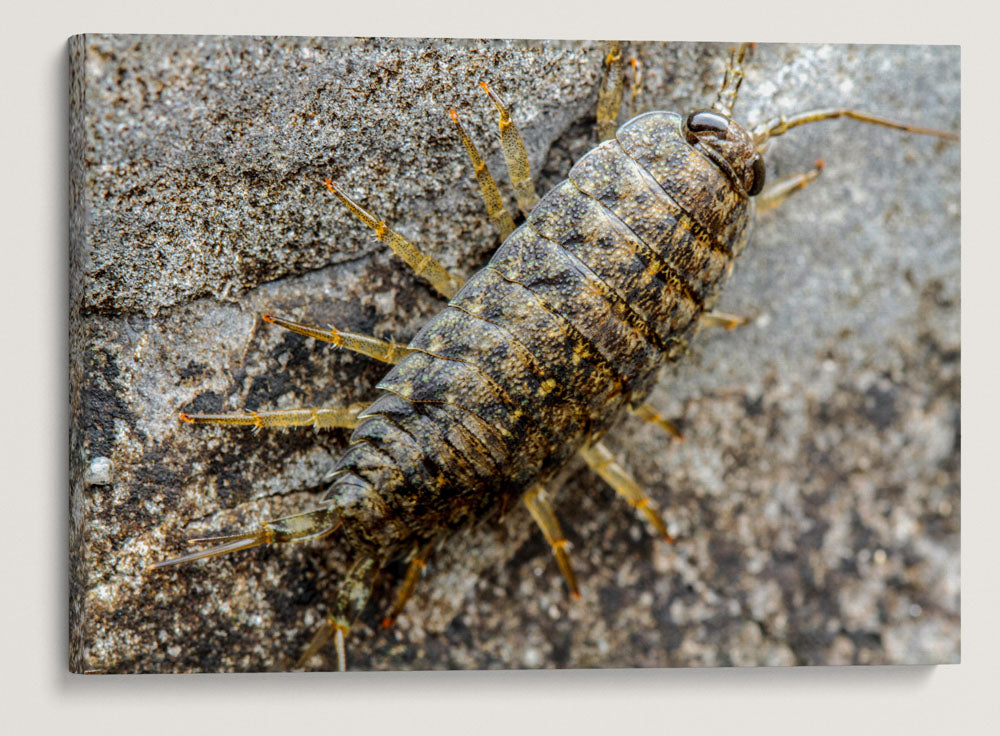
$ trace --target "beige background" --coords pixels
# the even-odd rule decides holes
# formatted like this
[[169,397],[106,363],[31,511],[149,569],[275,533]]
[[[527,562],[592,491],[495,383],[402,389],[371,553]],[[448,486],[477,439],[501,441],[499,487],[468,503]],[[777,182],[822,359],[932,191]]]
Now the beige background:
[[[340,732],[441,731],[445,725],[482,732],[551,731],[560,723],[580,731],[773,732],[974,732],[996,716],[997,609],[996,484],[986,465],[996,405],[995,290],[989,282],[998,260],[989,221],[994,194],[990,115],[997,115],[992,44],[995,19],[976,14],[979,5],[917,8],[908,4],[838,3],[823,15],[796,3],[747,3],[732,18],[691,5],[684,11],[637,6],[628,14],[582,3],[538,14],[538,3],[525,3],[533,17],[511,12],[501,17],[492,5],[469,7],[459,13],[391,8],[391,2],[344,11],[330,3],[208,4],[179,1],[137,9],[123,3],[90,2],[81,7],[44,3],[6,15],[13,31],[4,46],[4,221],[7,225],[3,292],[5,349],[4,504],[6,519],[3,547],[5,602],[3,609],[5,725],[16,732],[141,733],[306,731],[322,728]],[[966,397],[963,446],[963,665],[951,667],[517,673],[473,673],[163,678],[85,678],[66,675],[66,358],[65,37],[83,31],[576,37],[661,37],[679,40],[732,39],[963,44],[964,102],[964,389]]]

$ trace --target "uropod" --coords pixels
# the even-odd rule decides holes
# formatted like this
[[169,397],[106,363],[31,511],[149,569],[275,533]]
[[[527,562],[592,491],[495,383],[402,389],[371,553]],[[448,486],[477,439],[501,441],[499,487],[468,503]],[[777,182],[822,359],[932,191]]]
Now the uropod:
[[[583,446],[587,462],[627,499],[644,511],[647,519],[663,536],[669,536],[644,493],[635,496],[635,485],[621,463],[612,464],[602,444],[596,444],[620,411],[630,405],[646,416],[656,416],[643,402],[662,355],[665,360],[682,357],[702,315],[710,312],[722,280],[747,240],[752,212],[730,202],[700,199],[707,182],[694,178],[656,205],[688,196],[687,209],[703,208],[704,220],[696,219],[683,207],[641,219],[636,212],[613,211],[612,230],[620,245],[632,251],[643,266],[628,272],[631,282],[609,286],[613,273],[599,274],[600,261],[584,261],[593,251],[572,254],[573,277],[585,279],[569,287],[575,296],[590,298],[588,310],[606,302],[620,324],[616,336],[601,342],[600,336],[586,334],[587,311],[572,312],[572,300],[557,302],[559,290],[539,295],[544,286],[519,284],[519,275],[546,266],[546,262],[509,261],[499,270],[482,284],[475,301],[461,302],[462,312],[501,329],[511,314],[473,313],[477,305],[499,308],[521,304],[528,293],[514,294],[510,285],[521,285],[535,300],[532,314],[541,315],[534,330],[557,330],[550,341],[565,348],[562,358],[535,355],[542,345],[517,344],[519,365],[531,364],[534,372],[504,388],[498,376],[518,363],[501,355],[499,333],[481,339],[492,346],[491,359],[513,361],[500,365],[492,375],[490,365],[475,366],[481,375],[485,375],[496,414],[486,414],[490,407],[477,405],[465,423],[443,415],[442,405],[470,409],[453,396],[425,397],[407,373],[399,384],[387,385],[390,394],[411,404],[426,404],[421,414],[430,422],[423,430],[404,425],[405,405],[394,404],[373,413],[359,407],[343,406],[344,412],[289,414],[258,412],[227,418],[187,414],[187,418],[203,422],[302,424],[348,425],[368,416],[368,435],[361,436],[355,447],[373,448],[378,458],[392,457],[381,466],[367,455],[338,469],[341,489],[339,498],[365,497],[373,481],[358,470],[373,473],[372,467],[391,468],[383,477],[388,485],[443,489],[452,506],[442,506],[435,495],[428,496],[428,510],[422,510],[419,495],[406,509],[368,510],[348,521],[343,507],[324,507],[235,536],[218,547],[169,560],[178,562],[288,538],[306,538],[330,533],[356,535],[346,547],[368,550],[385,548],[383,558],[364,554],[330,604],[337,611],[321,628],[316,642],[332,634],[338,641],[339,659],[343,660],[343,635],[360,612],[375,573],[396,557],[421,561],[465,525],[497,515],[527,491],[529,507],[557,552],[557,558],[575,591],[562,533],[535,482],[541,477],[546,479]],[[714,196],[727,181],[747,203],[761,193],[764,170],[759,156],[768,138],[833,113],[769,120],[747,129],[749,137],[740,140],[729,119],[742,76],[742,51],[732,60],[714,108],[672,118],[684,146],[713,168],[681,169],[689,178],[713,174],[710,193]],[[423,354],[463,365],[462,353],[442,354],[456,344],[453,330],[461,328],[438,319],[437,330],[424,331],[410,347],[371,340],[345,329],[339,335],[298,321],[269,315],[266,320],[317,337],[350,342],[370,355],[395,362],[401,353],[410,351],[409,364],[420,364],[415,376],[434,368],[419,362]],[[442,465],[415,468],[416,477],[402,479],[395,470],[406,462],[386,452],[387,445],[408,447],[410,453],[436,442],[454,454],[449,461],[460,464],[463,482],[509,472],[505,459],[518,456],[529,470],[511,469],[509,476],[475,500],[454,493],[455,478],[441,478]],[[593,202],[608,209],[627,173],[619,169],[599,169],[588,179],[578,176],[580,186],[593,186],[583,201],[592,212],[598,211]],[[410,254],[416,270],[447,295],[462,299],[461,282],[423,252]],[[643,225],[655,216],[685,233],[688,250],[658,253],[655,247],[667,247],[665,239],[652,249],[644,249],[657,233],[650,231],[640,238]],[[645,183],[659,160],[657,151],[649,148],[646,131],[633,122],[622,128],[622,138],[634,134],[630,156],[642,167],[642,149],[647,151],[646,167],[634,173],[636,180]],[[604,392],[592,407],[585,406],[566,386],[580,362],[587,365],[587,391]],[[592,215],[577,209],[586,206],[568,196],[547,211],[577,221]],[[640,278],[646,287],[660,289],[658,300],[641,302],[623,297],[621,291],[638,287]],[[330,182],[331,191],[363,218],[367,216],[363,203],[350,198],[348,184]],[[817,168],[783,178],[788,192],[816,178]],[[516,173],[520,154],[514,150],[511,178],[516,188],[527,189],[527,178]],[[417,577],[421,563],[413,562],[400,582],[407,593]],[[387,520],[377,531],[356,532],[376,518]],[[585,234],[566,236],[564,246],[588,242]],[[610,53],[611,89],[615,89],[615,52]],[[383,417],[386,425],[373,434],[372,417]],[[786,192],[772,190],[767,203],[780,202]],[[443,430],[448,421],[457,422],[456,437]],[[642,340],[656,349],[633,345],[624,348],[630,339]],[[655,311],[669,298],[676,300],[662,315]],[[448,383],[450,376],[431,380],[431,388]],[[575,404],[572,418],[564,416],[564,406]],[[376,212],[370,224],[381,230],[381,219]],[[537,415],[532,416],[530,398],[537,397]],[[398,431],[405,436],[389,440],[384,433]],[[541,219],[533,224],[530,214],[527,222],[537,229],[545,226]],[[550,274],[549,281],[559,282],[566,274]],[[546,236],[552,243],[560,234],[550,230]],[[507,334],[527,340],[527,336],[508,329]],[[707,317],[708,321],[727,322],[727,317]],[[384,240],[392,240],[392,234],[379,230]],[[566,372],[554,372],[553,366],[566,366]],[[616,191],[595,189],[604,183]],[[401,518],[407,519],[401,529],[394,525]],[[742,153],[731,150],[729,146],[743,146]],[[396,241],[397,250],[405,251],[407,246]],[[504,102],[495,98],[503,116]],[[426,529],[413,520],[426,519]],[[655,113],[642,119],[654,122]],[[457,473],[456,465],[443,470]],[[530,199],[523,208],[531,212]],[[364,503],[378,505],[378,498]],[[504,147],[516,149],[514,142]]]

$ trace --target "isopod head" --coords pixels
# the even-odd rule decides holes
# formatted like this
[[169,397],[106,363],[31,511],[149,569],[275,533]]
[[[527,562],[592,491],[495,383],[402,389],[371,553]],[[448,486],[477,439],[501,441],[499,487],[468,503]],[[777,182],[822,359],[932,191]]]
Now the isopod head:
[[765,167],[763,159],[747,131],[728,117],[714,110],[698,110],[689,114],[685,121],[685,134],[689,142],[711,159],[729,178],[749,196],[760,194],[765,182]]

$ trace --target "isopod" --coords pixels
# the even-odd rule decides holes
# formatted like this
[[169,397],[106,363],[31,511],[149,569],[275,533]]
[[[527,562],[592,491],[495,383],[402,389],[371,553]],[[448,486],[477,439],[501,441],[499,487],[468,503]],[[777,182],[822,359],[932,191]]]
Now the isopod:
[[[579,559],[580,548],[584,546],[585,538],[578,535],[574,537],[570,529],[572,525],[566,523],[564,518],[564,527],[566,527],[567,534],[573,539],[574,544],[577,548],[577,554],[574,555],[574,562],[579,564]],[[282,342],[281,346],[284,352],[288,354],[288,351],[301,351],[303,343],[297,340],[289,341],[286,340]],[[567,602],[562,601],[562,590],[557,586],[553,586],[553,589],[551,593],[553,601],[560,601],[557,603],[552,603],[549,605],[563,605],[570,606]],[[573,606],[573,610],[577,610],[577,606],[581,606],[585,604],[588,595],[587,590],[587,585],[586,581],[588,576],[590,573],[581,575],[582,580],[581,589],[584,594],[585,599],[584,604],[577,604]],[[698,125],[702,124],[706,125],[706,129],[712,129],[713,126],[718,127],[718,120],[716,119],[707,118],[706,120],[695,121]],[[280,514],[262,514],[255,519],[253,518],[247,518],[246,521],[245,526],[252,526],[253,522],[262,518],[273,518]],[[273,354],[276,359],[285,360],[294,365],[295,361],[295,357],[293,354],[291,357],[281,358],[281,352],[274,352]],[[642,544],[655,548],[655,543],[648,538],[642,539]],[[410,608],[409,611],[411,617],[415,617],[419,616],[419,612],[415,608]],[[668,505],[664,500],[657,499],[660,503],[660,507],[667,506],[668,512],[672,505]],[[223,475],[227,472],[225,468],[219,468],[215,471],[217,475]],[[514,102],[512,93],[511,95],[505,88],[505,97],[507,97],[509,101]],[[226,641],[220,641],[215,645],[223,649],[226,647]],[[301,639],[302,635],[301,631],[296,634],[298,644],[301,648]],[[313,555],[311,559],[315,561],[318,553],[297,553],[300,554],[305,554],[308,558],[309,554]],[[752,176],[753,167],[752,163],[746,174],[743,175],[747,176]],[[381,593],[383,600],[388,594],[388,588],[381,591]],[[484,139],[480,136],[474,136],[477,138],[477,142],[481,145],[484,143]],[[295,643],[288,643],[287,648],[292,651],[295,647]],[[523,661],[527,664],[532,664],[532,658],[526,657]],[[201,406],[194,406],[189,410],[196,411],[201,410]],[[327,574],[322,570],[317,568],[316,573],[320,575]],[[683,570],[675,570],[675,573],[684,577]],[[290,402],[288,403],[302,404],[306,404],[311,402],[298,401],[296,402]],[[762,409],[754,409],[751,407],[750,411],[761,411],[765,414],[767,412]],[[469,106],[463,106],[461,111],[464,115]],[[229,656],[225,651],[219,652],[219,656]],[[221,564],[239,564],[230,562],[230,558],[227,558],[226,562]],[[328,597],[331,594],[331,588],[327,587],[326,589]],[[895,143],[896,137],[890,135],[891,141]],[[540,390],[545,387],[540,384],[535,390]],[[358,666],[358,663],[352,659],[352,666]],[[291,583],[292,586],[299,585],[299,590],[302,590],[301,586],[297,583]],[[605,501],[609,503],[613,503],[610,498],[605,498]],[[667,554],[666,552],[662,554],[661,559],[666,558]],[[591,603],[593,604],[595,600],[591,592]],[[724,340],[726,336],[720,336],[717,340]],[[391,648],[391,644],[383,644],[382,646]],[[235,615],[240,616],[245,615],[234,611]],[[662,613],[657,616],[665,616],[669,617],[666,613]],[[748,399],[751,405],[754,403],[754,399]],[[828,154],[824,151],[821,151],[822,155],[826,156]],[[901,189],[905,191],[905,186],[901,183]],[[595,481],[591,478],[590,484],[594,485]],[[209,662],[209,667],[211,667],[210,660],[209,658],[204,661]],[[752,184],[747,183],[746,187],[752,187]],[[399,569],[397,572],[402,573],[403,569]],[[380,215],[385,216],[385,213],[379,212]],[[550,564],[546,559],[546,567]],[[713,339],[713,344],[717,341],[714,337]],[[351,642],[353,644],[354,639],[352,635]],[[392,601],[382,600],[383,603]],[[392,636],[390,633],[389,638],[391,642]],[[362,623],[362,628],[364,628],[366,624]],[[445,661],[447,661],[447,652],[445,656]],[[206,437],[211,437],[211,434],[207,434]],[[377,210],[377,207],[372,207],[372,209]],[[386,653],[391,656],[391,651]],[[516,109],[515,107],[515,120],[516,118]],[[797,106],[792,109],[799,109]],[[653,339],[651,335],[648,339]],[[400,573],[399,578],[403,577]],[[745,181],[751,181],[749,178]],[[345,406],[348,402],[344,402]],[[687,412],[685,412],[685,416],[687,416]],[[322,531],[326,531],[325,527]],[[250,553],[254,555],[258,553]],[[262,580],[259,584],[263,584]],[[688,346],[684,345],[685,349]],[[603,599],[603,592],[602,594],[602,601]],[[388,216],[387,219],[391,219]],[[201,528],[205,528],[203,525]],[[236,543],[238,546],[239,542]]]

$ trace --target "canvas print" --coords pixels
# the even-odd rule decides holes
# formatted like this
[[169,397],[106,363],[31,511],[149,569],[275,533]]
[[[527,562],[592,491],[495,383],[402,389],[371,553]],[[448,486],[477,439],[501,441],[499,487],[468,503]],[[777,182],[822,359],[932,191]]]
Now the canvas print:
[[960,658],[960,186],[960,52],[958,47],[587,41],[82,35],[70,39],[70,669],[82,673],[738,666],[953,663]]

